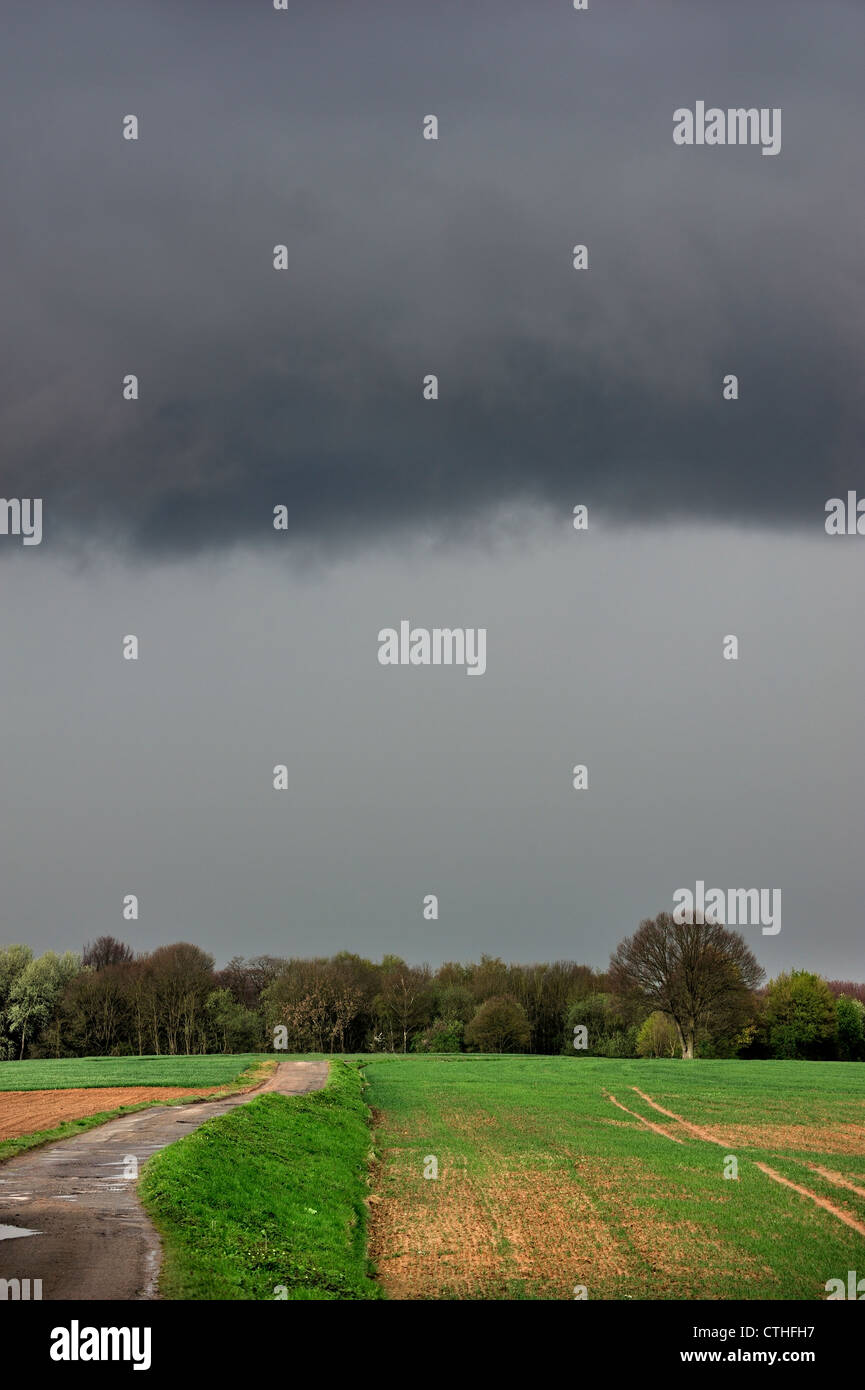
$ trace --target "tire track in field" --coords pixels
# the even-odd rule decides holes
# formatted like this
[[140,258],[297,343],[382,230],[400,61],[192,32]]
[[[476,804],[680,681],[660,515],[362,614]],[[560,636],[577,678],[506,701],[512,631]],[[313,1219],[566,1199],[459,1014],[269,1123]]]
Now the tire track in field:
[[793,1182],[762,1162],[754,1160],[755,1166],[775,1181],[793,1190],[802,1196],[806,1197],[822,1208],[830,1213],[860,1234],[865,1236],[865,1224],[852,1217],[827,1199]]
[[637,1112],[631,1110],[626,1107],[611,1093],[604,1091],[604,1095],[615,1105],[623,1111],[637,1119],[643,1125],[649,1129],[674,1142],[682,1144],[682,1140],[670,1134],[660,1126],[648,1120]]
[[[865,1225],[828,1199],[788,1179],[766,1164],[754,1159],[754,1165],[771,1179],[807,1198],[861,1235],[865,1236]],[[651,1097],[634,1085],[632,1089],[657,1111],[678,1122],[695,1135],[705,1141],[726,1148],[730,1146],[724,1141],[719,1139],[701,1126],[696,1125],[655,1102]],[[833,1175],[827,1170],[813,1164],[806,1165],[829,1182],[834,1182],[836,1186],[849,1189],[858,1195],[865,1196],[865,1190],[858,1188],[837,1174]]]
[[718,1138],[702,1127],[689,1122],[682,1117],[658,1104],[649,1096],[635,1085],[630,1088],[657,1111],[674,1120],[697,1137],[707,1142],[724,1147],[728,1147],[725,1141]]
[[817,1164],[809,1163],[805,1165],[829,1182],[837,1186],[848,1190],[861,1197],[865,1198],[865,1189],[854,1184],[840,1174],[824,1168]]

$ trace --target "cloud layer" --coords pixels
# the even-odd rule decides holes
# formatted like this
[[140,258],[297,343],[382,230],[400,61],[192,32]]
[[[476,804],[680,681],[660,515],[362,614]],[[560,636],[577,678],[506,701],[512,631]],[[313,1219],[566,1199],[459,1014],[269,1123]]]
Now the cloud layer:
[[[1,146],[7,213],[3,234],[7,339],[0,383],[5,495],[44,496],[46,545],[99,541],[132,554],[181,554],[239,543],[273,546],[272,507],[287,505],[290,537],[328,553],[402,529],[453,535],[525,500],[563,513],[582,501],[620,523],[692,517],[820,530],[825,499],[856,485],[865,409],[861,380],[863,181],[860,66],[865,13],[843,3],[728,5],[711,17],[681,5],[598,5],[579,15],[563,5],[292,5],[288,15],[238,4],[51,4],[34,9],[13,2]],[[783,108],[783,151],[771,160],[754,148],[682,149],[672,144],[673,109],[696,102]],[[130,371],[140,376],[140,401],[123,402],[120,381]],[[139,142],[121,139],[122,116],[139,115]],[[722,400],[722,376],[739,375],[740,400]],[[422,117],[438,115],[440,140],[421,139]],[[589,271],[572,269],[571,247],[589,246]],[[289,270],[272,270],[274,244],[289,246]],[[425,374],[439,376],[440,400],[422,400]]]

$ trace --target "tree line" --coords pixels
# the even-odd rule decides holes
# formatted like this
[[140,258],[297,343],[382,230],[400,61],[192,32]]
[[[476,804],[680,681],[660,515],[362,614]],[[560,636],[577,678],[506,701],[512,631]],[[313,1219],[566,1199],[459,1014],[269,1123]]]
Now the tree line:
[[0,948],[0,1060],[73,1056],[241,1053],[283,1049],[292,1052],[508,1052],[604,1056],[761,1057],[865,1060],[865,985],[795,969],[769,981],[741,935],[714,923],[677,924],[664,912],[620,943],[605,971],[567,960],[519,965],[488,955],[469,963],[448,962],[434,970],[388,954],[378,963],[346,951],[318,958],[235,957],[221,970],[201,947],[181,941],[140,955],[114,937],[101,937],[77,953],[35,955],[25,944]]

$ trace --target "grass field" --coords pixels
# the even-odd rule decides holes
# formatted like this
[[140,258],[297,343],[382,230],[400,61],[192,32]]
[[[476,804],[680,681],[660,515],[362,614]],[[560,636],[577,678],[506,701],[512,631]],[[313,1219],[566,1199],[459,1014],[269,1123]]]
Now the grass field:
[[232,1082],[246,1069],[262,1059],[260,1054],[238,1055],[218,1054],[195,1056],[104,1057],[0,1062],[0,1091],[44,1090],[120,1086],[212,1086]]
[[326,1089],[303,1096],[266,1095],[200,1127],[188,1137],[155,1155],[146,1165],[140,1189],[146,1209],[162,1234],[165,1256],[160,1282],[161,1296],[175,1299],[262,1300],[354,1300],[380,1297],[380,1287],[369,1277],[365,1243],[370,1141],[362,1078],[357,1066],[334,1061]]
[[[681,1061],[462,1056],[366,1058],[379,1160],[370,1227],[370,1251],[387,1294],[397,1298],[573,1299],[579,1285],[593,1299],[826,1299],[825,1282],[855,1269],[865,1276],[865,1065],[835,1063]],[[760,1169],[759,1163],[828,1203],[829,1210]],[[738,1181],[723,1177],[727,1155],[738,1160]],[[438,1180],[423,1177],[431,1156],[438,1162]]]

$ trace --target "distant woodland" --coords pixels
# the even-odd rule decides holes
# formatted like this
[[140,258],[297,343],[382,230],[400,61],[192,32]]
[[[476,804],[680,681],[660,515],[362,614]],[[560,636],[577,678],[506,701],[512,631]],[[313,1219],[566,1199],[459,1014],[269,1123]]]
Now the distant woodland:
[[435,970],[388,954],[378,963],[346,951],[327,958],[235,957],[221,970],[199,946],[181,941],[141,955],[114,937],[101,937],[78,952],[34,954],[26,944],[0,948],[0,1059],[265,1051],[314,1052],[506,1052],[623,1057],[865,1059],[865,985],[795,969],[769,981],[740,934],[716,925],[677,925],[664,913],[646,921],[617,947],[605,971],[567,960],[519,965],[485,954],[476,963],[447,962]]

